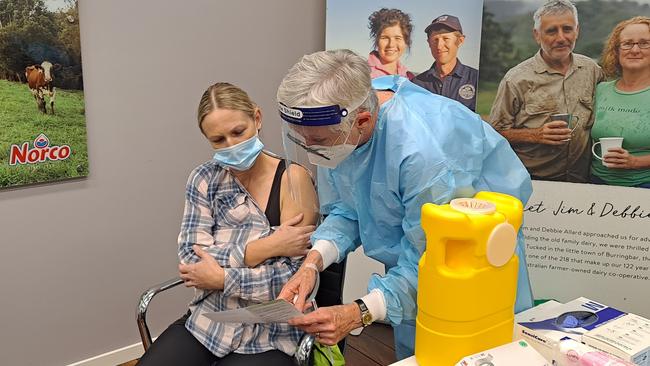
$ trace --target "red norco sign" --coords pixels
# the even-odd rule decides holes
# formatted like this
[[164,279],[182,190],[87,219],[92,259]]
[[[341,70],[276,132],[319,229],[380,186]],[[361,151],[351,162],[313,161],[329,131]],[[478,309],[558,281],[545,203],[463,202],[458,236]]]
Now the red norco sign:
[[33,148],[29,148],[29,143],[25,142],[20,145],[15,144],[10,146],[9,165],[24,164],[34,164],[44,162],[49,160],[54,161],[67,159],[71,153],[71,149],[69,145],[55,146],[50,146],[49,140],[45,134],[41,134],[33,141]]

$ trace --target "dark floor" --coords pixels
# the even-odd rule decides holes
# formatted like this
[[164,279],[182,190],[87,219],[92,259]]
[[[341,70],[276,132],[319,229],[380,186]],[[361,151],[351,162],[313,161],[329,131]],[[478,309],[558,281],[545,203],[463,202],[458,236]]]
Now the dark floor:
[[348,336],[346,339],[346,346],[344,354],[347,365],[354,366],[381,366],[390,364],[396,362],[394,350],[393,333],[392,326],[375,323],[368,327],[358,336]]
[[[394,353],[393,332],[390,326],[376,323],[368,327],[358,336],[347,336],[346,346],[344,354],[347,365],[354,366],[383,366],[396,362]],[[134,360],[117,366],[133,366],[138,360]]]

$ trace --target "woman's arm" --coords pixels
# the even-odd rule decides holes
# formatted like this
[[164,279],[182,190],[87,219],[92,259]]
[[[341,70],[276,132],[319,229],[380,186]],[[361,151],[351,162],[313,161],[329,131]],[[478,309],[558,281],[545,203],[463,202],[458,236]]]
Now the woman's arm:
[[[280,199],[280,216],[281,226],[270,236],[253,241],[247,244],[245,252],[245,264],[249,267],[254,267],[268,259],[279,256],[293,257],[307,255],[311,234],[314,230],[319,216],[318,211],[318,203],[315,189],[308,171],[299,165],[292,164],[284,173],[281,180]],[[289,188],[288,177],[289,173],[291,177],[291,183],[293,187]],[[300,199],[294,199],[295,195]],[[294,194],[290,190],[294,189]]]
[[613,169],[633,169],[637,170],[650,168],[650,155],[636,156],[632,155],[626,150],[622,148],[611,148],[603,157],[604,162],[607,163],[608,168]]
[[[273,245],[280,258],[268,264],[259,265],[255,268],[217,268],[217,263],[207,266],[206,273],[211,267],[212,273],[204,282],[199,278],[188,275],[188,279],[199,288],[203,286],[208,289],[222,289],[225,296],[235,296],[241,299],[255,301],[267,301],[276,298],[283,286],[299,268],[303,260],[292,260],[291,256],[286,255],[290,248],[290,244],[303,240],[308,241],[315,224],[319,216],[317,209],[318,205],[317,198],[313,183],[309,174],[304,168],[293,164],[283,177],[280,194],[280,205],[282,226],[271,236],[248,243],[245,256],[247,262],[254,257],[261,258],[259,263],[273,256],[271,251],[264,252],[264,245]],[[284,179],[287,174],[292,174],[291,181],[298,193],[300,200],[296,200],[289,190],[288,179]],[[192,269],[201,270],[189,266],[181,268],[187,272],[192,273]],[[211,257],[207,256],[203,259],[210,261]],[[301,235],[302,239],[295,239]]]
[[[300,265],[301,260],[294,261],[281,254],[287,251],[286,244],[290,237],[295,237],[296,230],[302,231],[306,241],[314,229],[313,225],[318,217],[318,213],[313,208],[317,207],[317,203],[315,190],[307,172],[303,170],[298,172],[293,183],[300,187],[302,196],[310,201],[302,201],[310,210],[300,210],[296,208],[301,206],[292,197],[287,186],[281,185],[280,207],[281,211],[281,220],[286,230],[282,227],[274,233],[274,238],[269,237],[248,243],[259,247],[251,253],[255,255],[257,250],[263,254],[264,245],[274,244],[276,248],[281,248],[278,252],[283,258],[267,265],[263,265],[256,268],[227,268],[220,266],[218,262],[214,260],[214,246],[202,250],[199,246],[191,248],[193,255],[200,258],[198,262],[187,265],[183,264],[179,265],[179,270],[189,286],[204,289],[212,289],[223,290],[226,296],[237,296],[243,299],[258,301],[265,301],[275,298],[286,281],[293,275]],[[267,252],[266,257],[274,257]],[[247,248],[246,257],[250,253]]]
[[210,176],[210,170],[203,165],[193,170],[190,175],[186,184],[184,212],[180,232],[178,239],[178,254],[180,262],[185,264],[194,263],[200,260],[192,248],[195,244],[205,248],[214,244],[212,229],[214,222],[207,191],[208,183]]
[[[307,169],[297,164],[291,164],[287,169],[283,175],[281,186],[280,199],[281,223],[301,213],[304,215],[302,220],[297,226],[302,226],[315,225],[319,218],[319,208],[317,195],[311,175]],[[290,179],[293,187],[288,184]],[[297,192],[297,196],[290,191]]]

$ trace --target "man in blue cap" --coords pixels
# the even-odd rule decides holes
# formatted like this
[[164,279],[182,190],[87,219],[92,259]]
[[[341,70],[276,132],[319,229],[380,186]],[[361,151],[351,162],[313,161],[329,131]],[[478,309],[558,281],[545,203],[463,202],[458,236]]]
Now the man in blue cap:
[[[446,98],[428,92],[399,76],[384,76],[371,80],[369,68],[365,59],[348,50],[332,50],[306,55],[290,69],[278,88],[277,97],[283,125],[283,142],[287,158],[295,161],[305,154],[311,163],[318,166],[318,190],[321,213],[328,215],[311,237],[313,246],[300,268],[284,287],[279,297],[294,303],[302,311],[306,298],[315,285],[316,274],[334,262],[339,262],[362,244],[365,254],[385,264],[385,276],[373,275],[368,285],[368,294],[350,304],[320,308],[304,316],[292,319],[288,322],[314,335],[321,344],[334,344],[356,328],[369,325],[372,321],[385,319],[393,325],[397,359],[407,358],[414,353],[415,321],[417,310],[418,262],[425,248],[425,236],[420,224],[422,204],[429,202],[443,204],[457,197],[472,197],[478,190],[507,193],[526,203],[532,190],[530,177],[506,140],[467,108]],[[517,250],[520,260],[517,302],[514,309],[520,311],[532,306],[532,296],[525,261],[523,237],[520,232]],[[300,192],[295,192],[294,197],[300,198]]]
[[459,19],[452,15],[445,14],[434,19],[430,25],[426,27],[427,40],[434,62],[430,69],[416,76],[412,82],[434,93],[456,100],[475,112],[476,106],[476,94],[478,79],[478,70],[461,63],[457,56],[459,48],[463,43],[465,38]]

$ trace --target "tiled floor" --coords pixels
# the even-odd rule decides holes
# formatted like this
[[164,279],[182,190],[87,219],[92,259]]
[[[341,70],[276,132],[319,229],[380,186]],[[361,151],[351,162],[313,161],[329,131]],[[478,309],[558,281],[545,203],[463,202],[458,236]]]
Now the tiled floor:
[[[395,362],[393,336],[392,327],[382,324],[373,324],[364,330],[360,336],[348,336],[345,351],[346,364],[352,366],[381,366],[388,365]],[[134,360],[117,366],[134,366],[137,360]]]

